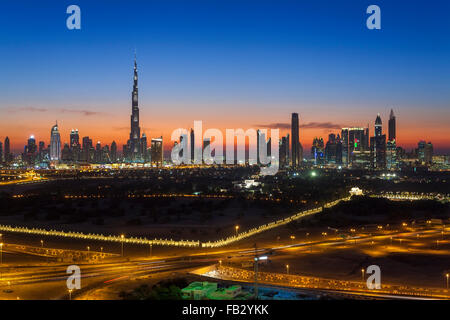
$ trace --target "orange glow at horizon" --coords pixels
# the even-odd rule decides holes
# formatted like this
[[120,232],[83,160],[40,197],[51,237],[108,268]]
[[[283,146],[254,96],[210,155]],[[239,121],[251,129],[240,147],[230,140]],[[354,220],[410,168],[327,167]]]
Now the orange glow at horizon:
[[[89,115],[65,113],[55,113],[52,117],[50,112],[6,112],[0,111],[0,115],[7,115],[0,118],[0,139],[2,143],[7,135],[10,139],[12,150],[17,153],[22,151],[30,135],[34,135],[37,142],[44,141],[47,146],[50,141],[50,130],[57,118],[60,130],[62,146],[69,141],[70,129],[79,129],[80,143],[84,136],[89,136],[95,145],[99,140],[104,145],[116,141],[119,152],[128,139],[130,128],[128,107],[118,106],[111,108],[111,113]],[[224,138],[226,129],[264,129],[264,125],[275,123],[284,124],[284,128],[280,128],[279,138],[291,131],[285,126],[290,124],[290,113],[283,110],[273,110],[257,114],[251,109],[247,110],[243,108],[237,116],[222,106],[206,109],[180,110],[180,106],[173,106],[162,107],[152,106],[141,111],[141,133],[146,133],[149,146],[150,139],[163,136],[165,149],[171,148],[174,142],[170,140],[173,131],[178,128],[193,129],[194,120],[203,120],[203,134],[207,128],[216,128],[221,130]],[[431,118],[424,115],[397,115],[397,145],[402,147],[409,151],[413,148],[417,148],[417,144],[420,140],[431,141],[435,149],[445,150],[449,154],[450,144],[450,128],[444,115],[435,115]],[[313,111],[299,108],[298,112],[300,116],[300,141],[303,146],[305,156],[309,157],[311,144],[314,137],[323,137],[325,144],[328,139],[328,133],[340,134],[340,127],[365,126],[369,123],[370,135],[373,136],[373,124],[375,117],[372,111],[368,116],[357,114],[365,121],[359,121],[354,118],[346,121],[346,117],[338,112],[327,114],[322,110]],[[335,126],[330,129],[325,127],[305,128],[304,125],[310,123],[324,123],[331,120]],[[383,133],[387,133],[388,115],[382,115],[383,123]],[[418,116],[425,120],[419,122],[415,121]]]

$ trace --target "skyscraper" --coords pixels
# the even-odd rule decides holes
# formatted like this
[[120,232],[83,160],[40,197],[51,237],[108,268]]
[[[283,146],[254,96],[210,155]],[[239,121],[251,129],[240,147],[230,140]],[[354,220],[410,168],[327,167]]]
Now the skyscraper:
[[375,123],[375,133],[374,137],[371,137],[370,142],[371,154],[370,154],[372,162],[372,168],[379,169],[384,169],[386,166],[386,135],[382,135],[382,123],[381,119],[380,114],[378,114]]
[[53,161],[59,161],[61,158],[61,147],[60,134],[59,132],[57,123],[52,127],[51,131],[50,146],[50,160]]
[[292,113],[291,124],[292,148],[291,146],[292,154],[291,158],[292,160],[292,167],[298,167],[302,160],[301,158],[300,152],[299,131],[299,118],[297,113]]
[[10,142],[9,137],[6,137],[4,141],[4,160],[6,164],[10,163],[12,160],[12,156],[10,152]]
[[152,138],[151,141],[151,149],[150,147],[151,153],[151,162],[152,164],[156,164],[158,166],[162,166],[163,162],[163,140],[162,136],[159,138]]
[[111,144],[111,149],[110,154],[111,162],[114,163],[117,161],[117,145],[115,141],[114,140]]
[[142,157],[140,143],[141,142],[140,137],[139,115],[138,98],[138,78],[136,57],[135,55],[134,64],[134,81],[132,95],[132,111],[130,119],[131,121],[131,128],[129,141],[129,145],[128,156],[130,161],[134,162],[142,160]]
[[147,152],[147,138],[145,133],[143,133],[140,142],[140,156],[142,161],[146,162],[148,161]]
[[191,127],[190,136],[190,144],[191,158],[191,162],[193,165],[194,161],[194,157],[195,143],[195,136],[194,131]]
[[3,150],[3,144],[4,143],[0,142],[0,164],[3,164],[4,163]]
[[433,150],[433,146],[431,142],[426,143],[425,141],[420,141],[418,144],[417,155],[418,153],[418,159],[420,163],[425,164],[431,164],[432,162]]
[[288,135],[282,137],[279,142],[279,161],[280,167],[286,167],[289,163],[289,134],[286,134]]
[[79,145],[79,136],[78,129],[72,129],[70,135],[70,147],[73,148]]
[[388,125],[388,141],[395,141],[396,139],[396,118],[392,109],[391,108],[390,115]]
[[323,164],[324,160],[324,142],[322,137],[315,137],[313,140],[311,151],[312,155],[314,158],[314,164],[316,165]]

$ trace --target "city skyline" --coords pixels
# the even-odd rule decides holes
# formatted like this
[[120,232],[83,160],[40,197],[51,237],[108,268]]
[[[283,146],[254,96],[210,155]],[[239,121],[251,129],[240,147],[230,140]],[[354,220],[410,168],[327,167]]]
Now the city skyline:
[[[387,121],[391,107],[401,119],[398,123],[398,142],[408,150],[415,148],[420,140],[432,141],[437,154],[450,154],[450,134],[447,121],[450,117],[449,61],[450,49],[445,40],[444,9],[437,12],[422,4],[408,6],[382,1],[378,4],[383,8],[383,29],[372,32],[365,27],[365,6],[346,1],[324,7],[316,4],[288,3],[277,5],[263,2],[257,11],[248,0],[237,3],[178,3],[179,10],[171,11],[168,4],[159,1],[108,6],[108,2],[79,2],[83,15],[82,30],[69,31],[64,25],[65,6],[44,9],[24,0],[25,9],[17,9],[18,4],[8,3],[0,15],[2,72],[0,76],[0,140],[9,135],[13,152],[19,152],[31,134],[47,142],[49,127],[59,120],[62,143],[67,142],[70,130],[76,128],[85,136],[108,143],[126,144],[129,131],[129,99],[132,58],[135,48],[139,57],[140,81],[141,132],[150,137],[163,137],[166,147],[170,146],[170,133],[177,128],[191,128],[194,120],[201,120],[208,128],[257,128],[279,123],[282,136],[290,131],[288,114],[296,113],[300,115],[301,142],[305,150],[310,148],[315,136],[324,137],[345,127],[360,127],[372,122],[375,114],[380,113],[383,119],[383,131],[387,132]],[[32,33],[20,21],[39,15]],[[419,11],[426,24],[410,24],[410,18],[417,16]],[[120,14],[120,23],[109,22]]]

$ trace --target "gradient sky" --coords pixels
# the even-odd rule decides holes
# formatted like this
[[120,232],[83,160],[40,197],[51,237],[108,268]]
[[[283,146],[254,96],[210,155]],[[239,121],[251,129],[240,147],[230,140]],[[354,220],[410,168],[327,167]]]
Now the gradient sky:
[[[372,135],[377,112],[382,115],[385,131],[390,108],[394,109],[397,119],[397,142],[408,149],[416,147],[418,141],[424,139],[433,143],[438,153],[450,153],[450,25],[448,21],[450,1],[379,1],[260,1],[253,0],[155,1],[104,1],[96,0],[46,1],[28,1],[16,0],[0,2],[0,140],[9,135],[15,150],[22,150],[29,135],[34,134],[38,140],[49,142],[51,126],[58,120],[64,142],[68,142],[70,128],[79,128],[81,137],[88,135],[95,141],[110,144],[113,139],[121,146],[128,139],[131,102],[133,53],[136,48],[138,60],[141,126],[149,138],[163,135],[168,145],[171,132],[178,127],[191,128],[194,120],[203,120],[203,128],[255,128],[279,122],[283,133],[293,111],[300,114],[300,139],[307,152],[315,135],[325,137],[343,126],[370,126]],[[82,29],[74,32],[66,28],[66,7],[74,3],[81,7]],[[367,30],[366,25],[366,7],[375,3],[381,7],[381,30]]]

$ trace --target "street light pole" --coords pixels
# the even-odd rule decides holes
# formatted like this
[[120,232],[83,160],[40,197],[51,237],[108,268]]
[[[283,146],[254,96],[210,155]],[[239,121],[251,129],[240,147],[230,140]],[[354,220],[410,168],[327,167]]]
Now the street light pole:
[[287,275],[289,275],[289,266],[287,263],[286,267]]
[[364,276],[365,270],[363,269],[365,268],[361,269],[362,275],[362,281],[364,284],[364,279],[365,281]]
[[446,286],[448,290],[449,288],[449,276],[450,276],[448,272],[446,275]]
[[121,255],[123,258],[123,244],[124,236],[122,233],[121,238]]
[[152,257],[152,243],[150,243],[150,257]]

